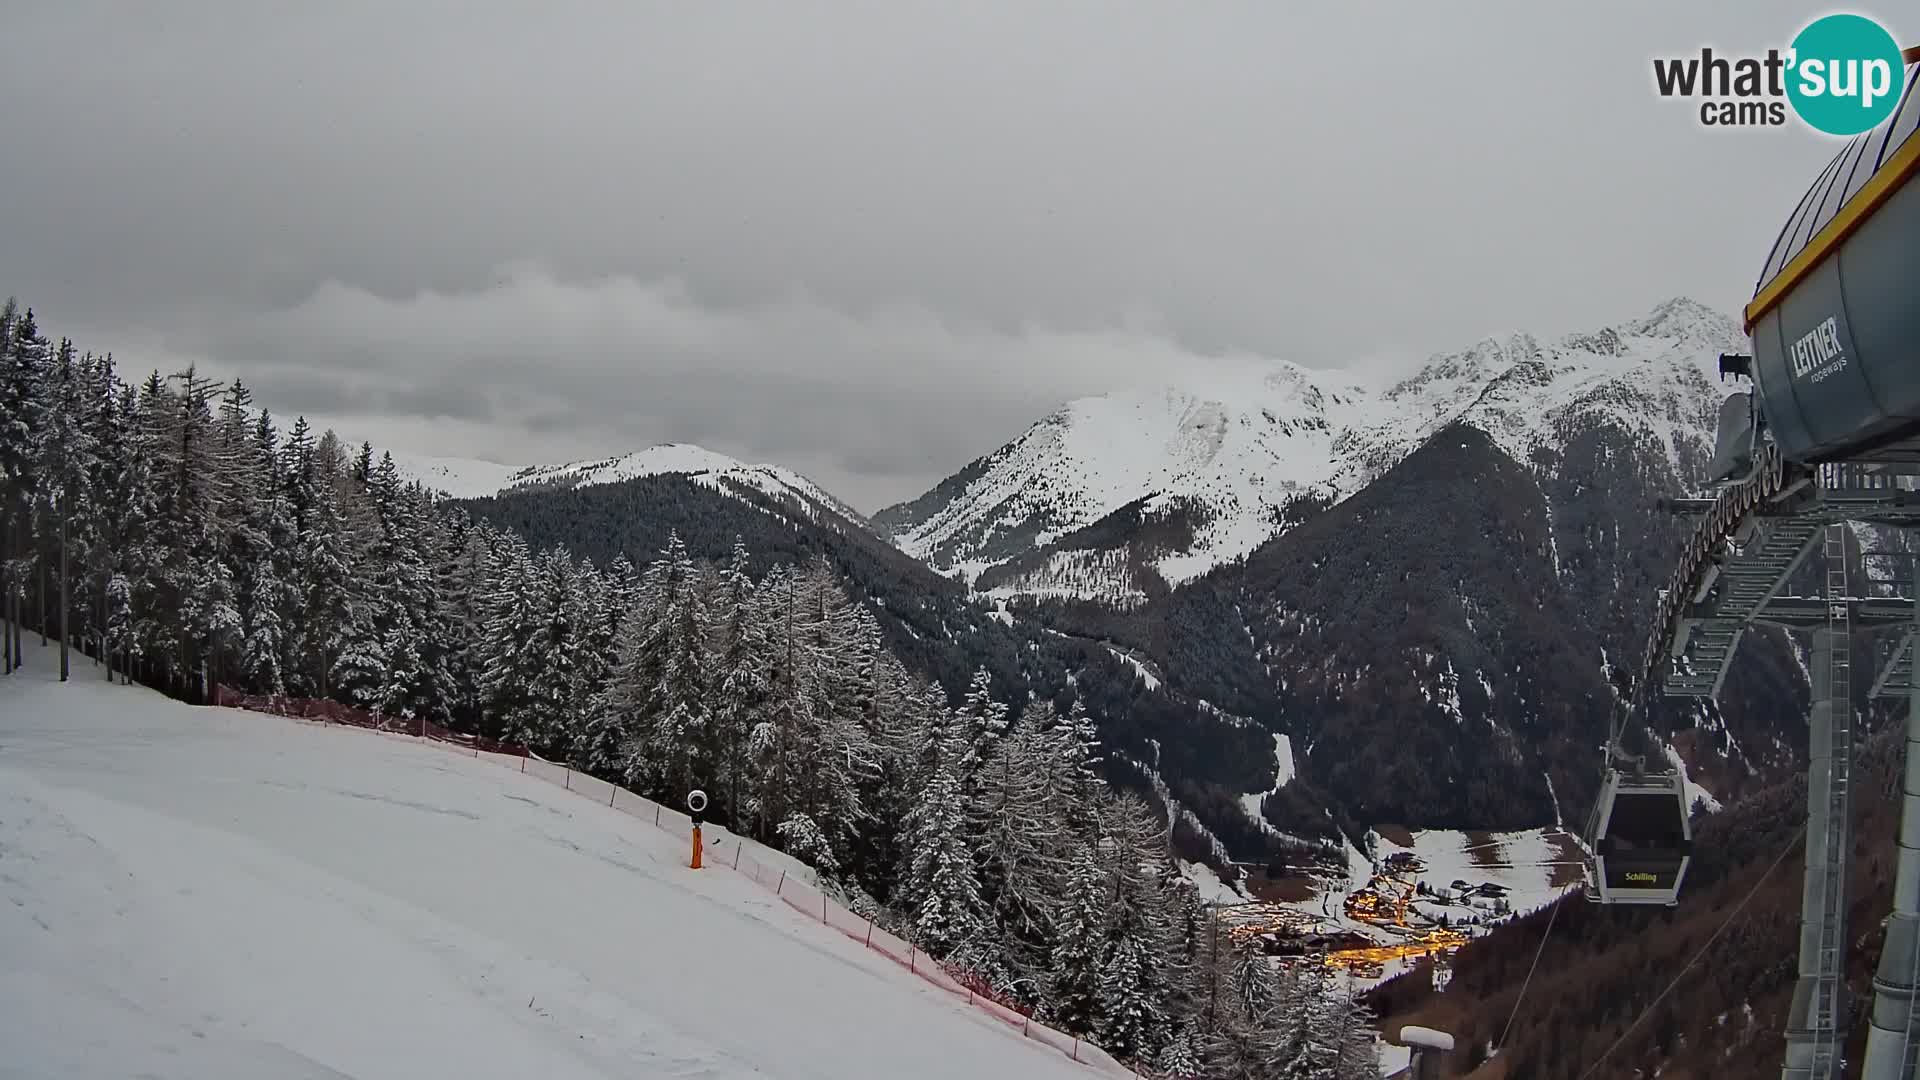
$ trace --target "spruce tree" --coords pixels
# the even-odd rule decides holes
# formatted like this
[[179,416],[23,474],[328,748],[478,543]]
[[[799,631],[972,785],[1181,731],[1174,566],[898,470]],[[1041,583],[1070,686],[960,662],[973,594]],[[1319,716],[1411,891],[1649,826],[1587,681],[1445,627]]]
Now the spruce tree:
[[1071,1035],[1090,1036],[1105,1024],[1104,998],[1101,987],[1101,972],[1106,961],[1108,936],[1105,876],[1096,862],[1091,846],[1076,846],[1068,875],[1063,910],[1059,913],[1042,1016]]

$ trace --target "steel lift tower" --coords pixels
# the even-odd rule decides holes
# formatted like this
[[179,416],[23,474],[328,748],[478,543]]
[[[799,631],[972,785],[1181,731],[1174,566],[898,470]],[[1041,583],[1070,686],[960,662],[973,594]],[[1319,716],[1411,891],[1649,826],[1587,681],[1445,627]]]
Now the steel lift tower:
[[[1752,625],[1773,625],[1812,636],[1808,817],[1798,980],[1787,1024],[1783,1080],[1829,1080],[1847,1075],[1844,1053],[1850,1010],[1845,981],[1855,688],[1863,674],[1853,654],[1857,635],[1887,629],[1900,634],[1881,654],[1871,695],[1909,699],[1895,891],[1877,974],[1864,1059],[1855,1075],[1866,1080],[1914,1080],[1920,1051],[1920,685],[1916,685],[1916,587],[1910,572],[1899,595],[1873,595],[1850,522],[1920,531],[1920,181],[1920,50],[1909,50],[1905,98],[1889,122],[1848,141],[1803,197],[1776,240],[1745,315],[1753,354],[1721,357],[1721,373],[1751,380],[1751,389],[1729,396],[1721,406],[1710,499],[1674,501],[1669,508],[1696,516],[1695,527],[1657,604],[1654,626],[1629,692],[1630,718],[1653,696],[1717,697],[1742,636]],[[1684,878],[1691,845],[1679,770],[1648,771],[1620,750],[1625,722],[1615,733],[1587,840],[1593,859],[1589,898],[1602,903],[1674,903]],[[1816,552],[1825,575],[1818,595],[1788,595],[1788,587],[1809,581]]]

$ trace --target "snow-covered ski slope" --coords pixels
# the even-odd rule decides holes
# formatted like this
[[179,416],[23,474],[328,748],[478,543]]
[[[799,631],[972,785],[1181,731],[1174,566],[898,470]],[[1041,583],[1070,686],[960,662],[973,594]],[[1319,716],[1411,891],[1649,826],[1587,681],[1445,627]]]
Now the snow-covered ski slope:
[[47,653],[0,686],[0,1075],[141,1076],[202,1080],[432,1078],[934,1078],[1099,1076],[797,910],[731,869],[688,870],[684,843],[644,821],[500,764],[417,741],[224,709],[195,709],[136,688],[108,687],[83,657],[69,685],[49,680]]

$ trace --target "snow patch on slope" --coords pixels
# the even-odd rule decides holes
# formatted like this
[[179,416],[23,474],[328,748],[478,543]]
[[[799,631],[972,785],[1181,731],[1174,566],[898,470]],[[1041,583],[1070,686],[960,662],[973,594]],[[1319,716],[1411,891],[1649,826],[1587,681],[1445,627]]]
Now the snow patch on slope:
[[1205,863],[1194,863],[1178,860],[1179,869],[1183,876],[1193,883],[1200,898],[1207,903],[1227,905],[1244,903],[1247,897],[1234,885],[1225,882]]
[[524,466],[507,465],[476,459],[440,457],[390,451],[397,471],[403,481],[417,481],[424,487],[458,499],[481,498],[493,495],[508,487],[527,470]]
[[1149,691],[1158,690],[1162,683],[1145,664],[1125,651],[1109,645],[1107,649],[1116,659],[1131,667],[1142,680]]
[[1683,780],[1686,802],[1690,811],[1697,808],[1702,809],[1709,813],[1721,812],[1722,804],[1712,793],[1692,779],[1688,770],[1688,766],[1676,747],[1663,741],[1659,743],[1662,751],[1674,767],[1680,771]]
[[[1577,885],[1577,859],[1570,858],[1558,829],[1534,829],[1507,833],[1472,833],[1450,830],[1428,830],[1412,833],[1413,845],[1408,848],[1374,831],[1367,839],[1382,863],[1395,852],[1412,851],[1425,866],[1418,879],[1445,893],[1457,879],[1476,886],[1487,882],[1507,889],[1507,900],[1516,915],[1541,908]],[[1564,884],[1553,884],[1557,876]]]
[[1295,764],[1289,736],[1276,733],[1273,737],[1275,752],[1276,772],[1273,786],[1266,791],[1242,795],[1240,801],[1250,821],[1270,832],[1275,832],[1267,822],[1261,809],[1263,801],[1286,786],[1295,777]]

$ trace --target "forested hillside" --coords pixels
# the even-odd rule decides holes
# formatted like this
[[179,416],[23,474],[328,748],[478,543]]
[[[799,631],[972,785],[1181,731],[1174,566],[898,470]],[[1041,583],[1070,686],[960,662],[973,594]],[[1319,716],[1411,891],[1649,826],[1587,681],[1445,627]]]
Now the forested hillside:
[[[1330,807],[1350,835],[1379,823],[1462,829],[1516,829],[1580,819],[1595,792],[1596,755],[1616,706],[1615,658],[1640,655],[1647,612],[1688,521],[1659,511],[1656,504],[1676,492],[1664,449],[1633,427],[1602,418],[1565,432],[1559,450],[1520,463],[1471,423],[1446,427],[1362,490],[1333,506],[1296,503],[1290,530],[1250,554],[1141,607],[1119,611],[1091,602],[1030,601],[1030,617],[1068,631],[1126,642],[1157,662],[1173,691],[1252,718],[1292,737],[1301,774],[1266,813],[1279,828],[1308,829]],[[1679,748],[1725,802],[1803,756],[1806,684],[1792,647],[1776,630],[1749,633],[1720,702],[1657,699],[1648,725],[1655,738]]]
[[[1259,724],[1211,710],[1148,680],[1094,636],[1063,635],[1041,619],[1006,618],[950,578],[941,577],[849,520],[799,515],[760,491],[720,492],[682,476],[657,476],[562,490],[521,491],[459,503],[476,517],[523,536],[535,547],[565,546],[602,564],[614,559],[645,560],[664,545],[675,529],[696,558],[725,559],[737,537],[746,537],[754,570],[779,563],[825,560],[873,610],[888,650],[911,670],[940,684],[952,696],[964,695],[976,671],[986,669],[1002,702],[1044,698],[1061,708],[1080,700],[1110,751],[1105,775],[1110,782],[1158,799],[1149,776],[1130,762],[1152,767],[1173,801],[1180,855],[1230,874],[1224,856],[1261,860],[1291,846],[1245,814],[1239,796],[1271,787],[1274,773],[1271,736]],[[1331,837],[1332,821],[1321,814],[1293,816],[1294,830],[1308,845]]]
[[130,678],[198,699],[216,682],[254,693],[317,697],[515,740],[664,801],[697,784],[714,794],[718,817],[817,866],[849,899],[995,992],[1159,1076],[1370,1077],[1374,1065],[1365,1011],[1323,984],[1317,971],[1287,972],[1232,952],[1173,862],[1168,823],[1157,807],[1109,787],[1096,767],[1102,751],[1080,697],[1000,692],[990,671],[976,670],[956,698],[886,648],[879,607],[823,559],[757,561],[739,542],[721,559],[696,560],[672,526],[644,568],[616,555],[603,564],[538,544],[399,481],[392,463],[297,421],[284,432],[238,382],[220,389],[190,372],[123,383],[111,360],[46,340],[30,314],[9,303],[0,318],[0,588],[6,611],[5,667],[54,662],[70,677]]
[[[1346,393],[1340,374],[1274,367],[1259,378],[1219,384],[1202,375],[1171,377],[1168,386],[1074,401],[917,500],[874,515],[908,550],[964,568],[1023,618],[1067,634],[1118,644],[1160,673],[1174,698],[1219,709],[1291,739],[1297,774],[1265,807],[1267,823],[1303,835],[1336,822],[1351,836],[1374,825],[1511,830],[1580,819],[1593,796],[1597,761],[1624,658],[1642,656],[1651,607],[1691,522],[1660,509],[1661,500],[1699,493],[1722,387],[1708,374],[1718,354],[1745,346],[1738,322],[1679,297],[1636,318],[1547,341],[1522,333],[1438,354],[1389,389]],[[1750,632],[1720,702],[1658,701],[1650,722],[1656,759],[1677,752],[1722,803],[1761,783],[1799,756],[1806,690],[1794,651],[1778,631]]]
[[[1785,1048],[1782,1032],[1795,981],[1804,857],[1805,777],[1799,775],[1765,788],[1697,824],[1694,861],[1677,909],[1604,908],[1577,897],[1495,931],[1458,954],[1445,992],[1435,992],[1427,965],[1384,985],[1371,996],[1392,1027],[1420,1022],[1455,1032],[1459,1042],[1448,1074],[1486,1080],[1620,1080],[1652,1076],[1675,1080],[1776,1075]],[[1882,714],[1875,737],[1864,739],[1856,753],[1847,980],[1852,1001],[1847,1059],[1860,1061],[1872,999],[1872,976],[1885,936],[1882,920],[1891,902],[1901,777],[1901,731]],[[1538,954],[1538,967],[1529,985],[1525,979]]]

